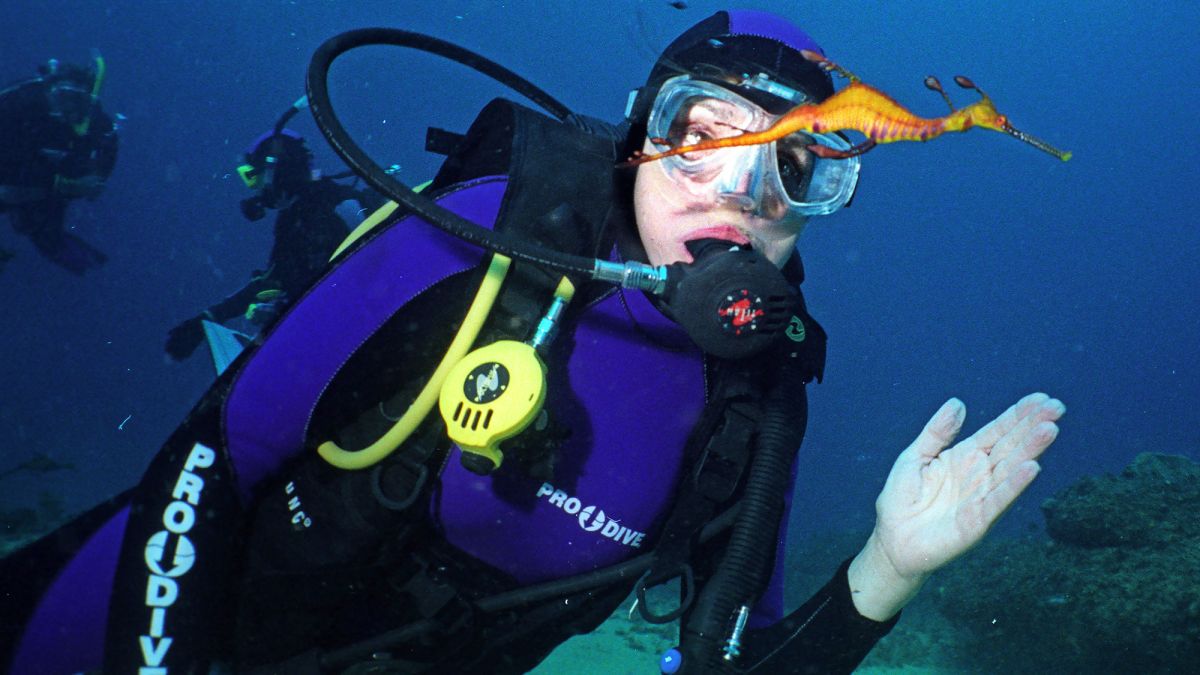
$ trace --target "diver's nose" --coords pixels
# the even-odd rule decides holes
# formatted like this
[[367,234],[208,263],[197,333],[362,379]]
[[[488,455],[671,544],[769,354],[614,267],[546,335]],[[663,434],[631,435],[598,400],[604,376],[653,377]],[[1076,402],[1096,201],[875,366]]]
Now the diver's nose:
[[757,205],[755,200],[747,194],[741,193],[723,193],[718,195],[718,203],[725,207],[735,209],[743,213],[751,213],[755,211]]
[[751,171],[742,171],[736,180],[728,184],[718,193],[717,198],[718,203],[728,208],[732,208],[744,213],[753,213],[758,207],[758,201],[753,194],[755,182]]

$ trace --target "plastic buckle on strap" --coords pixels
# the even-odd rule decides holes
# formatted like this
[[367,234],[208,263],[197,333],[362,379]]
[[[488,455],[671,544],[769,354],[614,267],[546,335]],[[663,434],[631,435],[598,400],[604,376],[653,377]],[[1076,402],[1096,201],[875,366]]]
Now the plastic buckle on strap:
[[456,635],[474,625],[476,612],[473,604],[459,592],[458,588],[445,576],[445,568],[435,561],[422,561],[419,569],[399,590],[407,596],[420,616],[436,623],[438,632],[446,636]]
[[393,468],[393,465],[378,464],[372,469],[370,484],[373,495],[380,504],[386,508],[395,511],[402,511],[407,509],[416,501],[429,477],[429,467],[422,463],[414,467],[407,464],[401,464],[404,468],[411,471],[415,469],[416,476],[406,496],[399,501],[386,495],[383,486],[383,473],[385,469]]
[[677,574],[651,585],[657,586],[672,578],[679,577],[681,581],[681,586],[684,596],[679,605],[676,609],[665,614],[654,614],[649,608],[645,595],[651,570],[643,574],[636,585],[636,594],[638,605],[638,610],[643,619],[650,623],[659,624],[668,623],[674,621],[684,614],[691,606],[695,598],[695,586],[693,569],[690,564],[684,563]]

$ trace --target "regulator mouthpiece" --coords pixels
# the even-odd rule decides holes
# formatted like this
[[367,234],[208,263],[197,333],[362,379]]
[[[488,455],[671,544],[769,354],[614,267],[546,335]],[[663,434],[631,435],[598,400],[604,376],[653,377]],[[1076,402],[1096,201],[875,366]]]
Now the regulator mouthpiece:
[[707,239],[687,243],[694,257],[694,263],[673,265],[665,303],[673,317],[703,351],[719,358],[740,359],[754,355],[766,348],[788,324],[797,302],[797,295],[777,267],[763,255],[746,247],[719,240]]

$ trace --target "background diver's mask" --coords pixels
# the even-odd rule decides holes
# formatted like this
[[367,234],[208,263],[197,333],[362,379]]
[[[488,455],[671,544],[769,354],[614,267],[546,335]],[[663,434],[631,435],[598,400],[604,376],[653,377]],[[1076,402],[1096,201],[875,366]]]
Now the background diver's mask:
[[278,208],[278,202],[282,195],[275,179],[278,168],[276,154],[268,153],[262,158],[261,166],[247,158],[238,168],[238,173],[245,185],[255,191],[254,195],[243,200],[239,204],[243,216],[250,221],[258,221],[265,217],[267,209]]
[[[830,214],[848,203],[853,195],[860,167],[858,157],[843,159],[821,159],[805,148],[814,142],[840,150],[849,149],[850,143],[839,134],[809,134],[797,132],[775,142],[676,155],[653,162],[682,190],[694,197],[725,202],[775,221],[796,223],[796,230],[807,216]],[[663,84],[653,104],[647,122],[647,137],[664,149],[692,144],[705,140],[767,130],[779,117],[724,85],[688,75],[673,77]],[[737,86],[787,103],[789,107],[811,101],[805,93],[771,81],[764,74],[742,80]]]
[[312,178],[312,158],[302,137],[289,129],[283,129],[277,132],[269,132],[258,139],[245,153],[237,170],[239,176],[247,187],[255,191],[255,195],[240,202],[241,211],[248,220],[257,221],[265,217],[266,209],[283,209],[293,202],[301,185]]
[[[45,91],[48,112],[50,116],[67,124],[78,126],[84,123],[89,118],[93,104],[97,97],[104,78],[105,64],[98,51],[93,50],[93,66],[89,68],[52,59],[38,68],[41,79],[47,85]],[[86,133],[87,127],[83,126],[76,130],[79,135]]]
[[90,111],[92,103],[92,96],[91,91],[80,84],[70,80],[60,80],[53,83],[48,89],[46,94],[50,115],[69,124],[76,124],[86,118]]

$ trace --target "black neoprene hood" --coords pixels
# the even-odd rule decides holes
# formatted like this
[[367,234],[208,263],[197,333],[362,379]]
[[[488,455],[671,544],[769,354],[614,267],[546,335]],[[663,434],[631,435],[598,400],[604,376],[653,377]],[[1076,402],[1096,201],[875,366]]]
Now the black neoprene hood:
[[[629,120],[635,126],[644,126],[651,107],[661,85],[673,76],[685,74],[714,79],[724,75],[737,77],[764,74],[773,81],[807,93],[816,101],[821,101],[834,94],[830,74],[801,56],[801,49],[824,54],[820,46],[806,33],[784,18],[766,11],[720,11],[689,28],[666,48],[653,67],[645,85],[641,88],[630,111]],[[765,98],[758,92],[742,87],[731,87],[757,102],[762,101],[770,113],[781,113],[793,104],[771,97]]]

